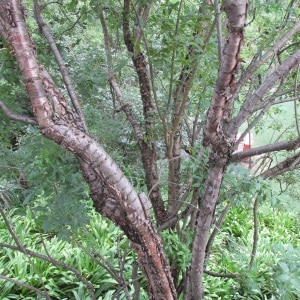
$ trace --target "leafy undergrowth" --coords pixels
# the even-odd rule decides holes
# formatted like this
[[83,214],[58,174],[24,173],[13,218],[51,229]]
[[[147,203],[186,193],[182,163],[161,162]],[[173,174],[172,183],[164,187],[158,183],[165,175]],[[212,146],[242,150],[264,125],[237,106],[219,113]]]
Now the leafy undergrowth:
[[[124,299],[123,287],[119,284],[120,280],[120,272],[129,283],[131,277],[132,267],[134,263],[134,255],[131,251],[126,240],[119,229],[111,223],[95,213],[91,217],[90,223],[78,232],[76,237],[70,237],[70,243],[57,238],[54,233],[40,233],[31,209],[14,209],[5,212],[17,237],[25,248],[52,258],[56,262],[62,263],[75,269],[92,284],[97,299]],[[87,300],[91,298],[85,283],[76,276],[73,271],[52,263],[22,253],[8,248],[7,244],[15,246],[16,244],[8,231],[3,219],[0,219],[0,274],[9,278],[47,292],[51,299],[66,299]],[[46,299],[30,289],[6,280],[0,277],[0,299]],[[128,283],[128,294],[132,294],[132,284]]]
[[[253,239],[253,221],[252,210],[243,206],[233,206],[230,211],[215,241],[207,268],[214,272],[230,274],[240,274],[238,278],[224,278],[205,275],[206,299],[279,299],[294,300],[300,293],[300,258],[299,225],[295,216],[283,211],[272,209],[267,204],[262,204],[259,210],[258,218],[259,224],[259,236],[257,249],[253,265],[249,268]],[[132,277],[135,257],[121,231],[110,222],[104,219],[96,213],[92,213],[89,224],[79,231],[66,242],[60,239],[53,233],[40,232],[37,219],[30,208],[6,210],[6,215],[17,237],[25,248],[52,258],[57,261],[74,268],[92,284],[97,299],[126,299],[124,287],[120,282],[125,280],[127,288],[127,299],[131,299],[134,292]],[[9,278],[47,292],[52,299],[71,299],[86,300],[91,298],[86,284],[75,275],[73,271],[65,268],[5,247],[6,244],[16,245],[3,219],[0,219],[0,274]],[[46,299],[30,289],[1,278],[0,283],[0,299]],[[188,249],[178,241],[170,238],[172,247],[166,251],[176,255],[178,249]],[[139,299],[147,299],[145,284],[139,271],[137,275],[141,287]],[[182,259],[183,269],[187,264],[186,258],[190,255],[185,252]]]
[[205,276],[205,284],[207,288],[207,299],[249,299],[296,300],[300,294],[300,237],[299,233],[300,225],[298,221],[299,217],[295,215],[279,209],[273,209],[268,205],[262,204],[258,212],[258,230],[259,232],[256,252],[252,266],[250,268],[250,260],[252,251],[253,237],[253,217],[251,209],[240,206],[240,207],[233,206],[229,214],[228,214],[216,240],[213,249],[207,268],[215,272],[241,275],[236,278],[221,278],[209,276]]

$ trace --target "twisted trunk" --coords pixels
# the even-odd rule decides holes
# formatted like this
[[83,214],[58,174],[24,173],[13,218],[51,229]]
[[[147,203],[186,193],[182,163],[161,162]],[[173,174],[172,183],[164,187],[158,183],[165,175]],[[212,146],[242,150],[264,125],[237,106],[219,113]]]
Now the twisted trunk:
[[0,35],[7,40],[17,59],[38,125],[42,134],[60,145],[64,148],[74,153],[78,160],[84,177],[89,186],[94,205],[98,212],[114,221],[117,225],[121,227],[132,243],[132,247],[137,253],[139,262],[148,279],[150,299],[176,299],[176,294],[166,258],[162,248],[161,240],[154,227],[149,212],[150,206],[146,197],[138,194],[115,163],[96,140],[89,135],[80,116],[74,112],[60,92],[49,74],[38,62],[32,42],[25,26],[23,8],[18,0],[1,1],[0,8]]

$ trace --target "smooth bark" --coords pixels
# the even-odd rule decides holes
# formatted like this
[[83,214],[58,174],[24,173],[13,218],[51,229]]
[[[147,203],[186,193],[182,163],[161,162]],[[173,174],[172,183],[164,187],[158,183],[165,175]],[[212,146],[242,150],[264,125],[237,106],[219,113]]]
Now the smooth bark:
[[270,144],[263,146],[257,147],[247,150],[240,152],[233,153],[230,159],[230,162],[236,162],[240,161],[245,158],[272,152],[284,150],[289,151],[295,150],[295,149],[299,148],[300,144],[300,138],[297,138],[297,139],[289,141],[283,141],[272,144]]
[[276,165],[270,168],[264,172],[259,176],[262,176],[264,178],[273,179],[280,175],[281,175],[287,172],[291,171],[295,169],[299,169],[300,161],[300,154],[298,151],[297,153],[290,157],[289,157]]
[[0,107],[1,109],[6,115],[10,120],[18,121],[29,124],[33,125],[37,125],[37,123],[34,119],[24,116],[16,114],[9,109],[1,100],[0,103]]

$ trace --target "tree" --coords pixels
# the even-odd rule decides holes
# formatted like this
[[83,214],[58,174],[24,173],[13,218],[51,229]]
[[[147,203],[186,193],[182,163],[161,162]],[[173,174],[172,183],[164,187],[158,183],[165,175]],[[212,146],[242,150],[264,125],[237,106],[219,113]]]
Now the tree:
[[[224,0],[220,8],[220,1],[193,2],[187,4],[183,1],[152,2],[124,0],[122,5],[110,3],[104,4],[93,1],[85,5],[77,0],[69,2],[70,7],[80,7],[83,14],[99,17],[102,28],[106,55],[107,77],[114,101],[115,110],[123,111],[132,128],[134,139],[140,151],[148,195],[138,192],[98,141],[90,133],[61,53],[42,14],[54,3],[34,1],[34,14],[40,30],[48,41],[60,71],[69,102],[58,87],[46,68],[40,64],[31,35],[25,24],[25,9],[19,0],[6,0],[1,2],[0,13],[0,34],[15,56],[30,100],[34,117],[14,113],[1,101],[1,108],[10,119],[36,125],[42,134],[74,154],[89,188],[96,211],[114,221],[126,234],[138,256],[138,262],[148,281],[150,299],[175,299],[184,285],[186,299],[204,299],[203,278],[207,246],[222,183],[226,168],[230,164],[252,156],[284,150],[295,151],[299,146],[299,137],[267,145],[239,153],[233,153],[238,132],[245,121],[250,123],[239,139],[244,137],[270,108],[280,102],[297,99],[298,86],[292,83],[298,80],[295,72],[300,60],[300,51],[295,49],[299,41],[294,37],[300,26],[289,10],[277,29],[280,34],[275,42],[264,52],[260,44],[255,50],[249,45],[248,52],[242,53],[245,37],[244,31],[254,23],[257,8],[242,0]],[[183,219],[194,234],[190,266],[182,277],[183,286],[179,284],[179,269],[175,267],[170,268],[158,231],[180,227]],[[121,29],[127,56],[126,65],[131,59],[136,89],[139,93],[141,113],[134,107],[137,99],[128,100],[124,96],[126,85],[118,82],[113,51],[124,53],[124,47],[114,45],[114,32],[120,33]],[[206,172],[201,180],[192,174],[185,181],[181,155],[184,139],[188,142],[193,156],[197,158],[201,172]],[[168,161],[168,197],[163,196],[157,163],[159,143],[163,143],[165,155]],[[274,177],[298,166],[298,152],[291,158],[287,158],[263,173],[263,177]],[[208,108],[204,105],[200,95],[206,96],[209,82],[214,88]],[[207,77],[203,69],[210,59],[214,73]],[[283,5],[291,9],[297,5],[292,1]],[[226,22],[226,37],[224,37],[223,18]],[[247,13],[252,15],[253,19],[247,23]],[[162,38],[154,33],[161,29]],[[151,206],[155,217],[155,222],[150,213]],[[242,55],[252,56],[243,60]],[[172,29],[172,36],[166,33]],[[164,98],[158,95],[164,91]],[[122,21],[118,20],[122,11]]]

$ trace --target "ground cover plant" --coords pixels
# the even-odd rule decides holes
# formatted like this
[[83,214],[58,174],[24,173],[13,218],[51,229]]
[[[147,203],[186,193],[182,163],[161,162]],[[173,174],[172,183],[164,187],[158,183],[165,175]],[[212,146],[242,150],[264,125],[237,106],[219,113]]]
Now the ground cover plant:
[[[124,236],[118,228],[91,211],[91,218],[89,224],[77,231],[72,233],[68,242],[57,238],[55,232],[44,232],[42,223],[36,219],[37,210],[23,207],[11,209],[1,221],[0,225],[1,231],[0,239],[1,251],[0,267],[1,273],[1,299],[36,299],[37,292],[29,287],[39,288],[41,296],[45,288],[50,299],[78,299],[82,300],[91,299],[87,286],[76,274],[75,270],[92,284],[97,299],[132,299],[134,294],[133,262],[136,258]],[[234,204],[219,231],[211,252],[208,268],[213,271],[205,277],[208,299],[296,299],[299,292],[299,263],[300,259],[299,244],[299,239],[295,238],[299,231],[299,224],[297,220],[297,212],[292,214],[281,210],[279,206],[271,207],[270,202],[266,200],[262,205],[258,216],[259,228],[259,239],[253,264],[249,268],[249,261],[253,243],[253,220],[252,207],[247,203]],[[177,239],[175,233],[170,233],[163,236],[166,241],[166,251],[171,256],[175,254],[179,257],[182,270],[187,265],[190,258],[190,251],[186,244]],[[48,256],[49,261],[8,248],[7,245],[14,245],[12,236],[9,232],[4,221],[6,217],[13,229],[16,236],[23,247],[36,253]],[[141,284],[139,299],[148,299],[145,284]],[[121,267],[125,286],[120,285],[119,273]],[[225,273],[233,275],[225,279],[217,275]],[[4,279],[13,278],[16,282]],[[140,272],[137,278],[142,278]],[[242,275],[236,277],[237,272]],[[115,243],[116,239],[120,242]]]

